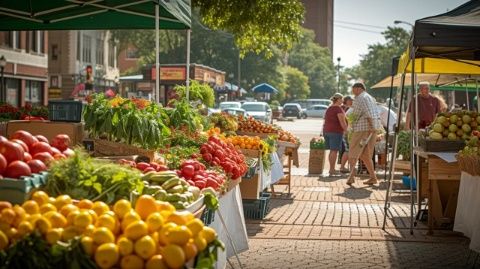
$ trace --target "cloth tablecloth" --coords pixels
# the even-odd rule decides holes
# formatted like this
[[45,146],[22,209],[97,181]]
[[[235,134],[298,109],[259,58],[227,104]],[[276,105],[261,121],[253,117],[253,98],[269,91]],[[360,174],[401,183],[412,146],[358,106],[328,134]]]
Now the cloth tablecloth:
[[462,232],[466,237],[470,238],[470,249],[480,253],[480,180],[480,176],[473,176],[462,171],[458,199],[454,227],[454,231]]
[[217,232],[219,238],[225,245],[225,251],[219,251],[218,256],[218,260],[216,264],[216,268],[221,269],[225,268],[228,258],[234,256],[234,252],[229,240],[225,229],[220,220],[218,213],[219,210],[222,215],[229,233],[232,238],[238,254],[247,250],[248,250],[248,239],[243,209],[242,199],[239,185],[238,185],[219,199],[219,209],[215,214],[214,221],[209,226]]

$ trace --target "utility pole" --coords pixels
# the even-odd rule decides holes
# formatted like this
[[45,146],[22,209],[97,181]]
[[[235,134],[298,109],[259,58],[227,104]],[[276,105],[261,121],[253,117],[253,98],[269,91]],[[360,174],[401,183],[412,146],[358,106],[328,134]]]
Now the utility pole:
[[341,57],[338,57],[337,60],[338,64],[337,65],[337,75],[338,77],[337,92],[340,92],[340,65]]

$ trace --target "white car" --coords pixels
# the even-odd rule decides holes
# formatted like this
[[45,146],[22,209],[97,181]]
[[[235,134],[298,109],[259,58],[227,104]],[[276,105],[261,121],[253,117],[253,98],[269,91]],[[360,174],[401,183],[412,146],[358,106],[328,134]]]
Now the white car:
[[306,112],[307,117],[319,117],[323,118],[328,107],[327,105],[314,105],[306,109],[305,114]]
[[241,108],[245,110],[247,115],[252,117],[257,120],[266,122],[267,123],[272,123],[272,110],[269,105],[265,102],[244,102]]
[[219,110],[222,111],[228,108],[241,108],[242,104],[239,102],[227,101],[229,102],[221,102],[219,105]]

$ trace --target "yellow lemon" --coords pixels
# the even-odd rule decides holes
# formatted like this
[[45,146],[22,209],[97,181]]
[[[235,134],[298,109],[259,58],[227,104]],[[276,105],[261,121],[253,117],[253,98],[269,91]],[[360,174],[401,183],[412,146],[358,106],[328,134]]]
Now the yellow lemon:
[[22,205],[23,208],[26,212],[27,213],[31,215],[40,213],[39,207],[38,203],[32,200],[25,201]]
[[185,225],[194,218],[193,214],[187,211],[174,211],[168,216],[167,221],[168,222],[173,222],[177,224],[178,225]]
[[119,259],[119,253],[118,248],[115,244],[111,243],[101,244],[96,250],[95,253],[95,260],[97,264],[100,268],[110,268],[117,264],[117,263]]
[[131,204],[128,200],[124,199],[121,199],[115,203],[113,209],[118,218],[122,219],[124,215],[130,211],[132,209]]
[[91,237],[96,228],[93,224],[91,224],[87,226],[83,231],[83,235],[88,236],[90,236]]
[[9,239],[6,234],[2,231],[0,231],[0,251],[5,249],[5,248],[9,246]]
[[27,213],[26,220],[29,221],[33,226],[35,222],[35,221],[43,215],[39,214],[35,214],[29,215]]
[[148,234],[153,238],[155,242],[159,242],[159,232],[155,232]]
[[59,212],[65,217],[69,217],[68,216],[71,212],[78,211],[79,209],[78,207],[72,204],[67,204],[60,208]]
[[135,211],[138,213],[142,220],[146,220],[149,215],[157,211],[157,207],[155,198],[153,196],[149,195],[143,195],[137,198],[135,205]]
[[132,240],[136,240],[148,234],[148,228],[145,222],[141,221],[136,221],[132,223],[127,226],[124,232],[125,236]]
[[96,220],[98,217],[97,213],[93,210],[92,209],[86,210],[88,209],[83,209],[80,211],[85,211],[89,213],[92,218],[92,223],[93,225],[96,221]]
[[144,259],[148,259],[155,254],[156,250],[156,244],[152,237],[148,235],[146,235],[137,240],[134,244],[134,250],[136,254]]
[[57,243],[62,237],[63,232],[63,228],[54,228],[47,231],[46,236],[45,236],[48,243],[52,245]]
[[207,242],[207,244],[211,243],[213,241],[217,238],[217,234],[215,230],[213,228],[206,226],[205,226],[201,232],[201,233],[203,237]]
[[168,211],[172,212],[176,210],[174,206],[168,202],[161,201],[157,200],[156,202],[157,210],[160,211]]
[[74,219],[73,223],[76,227],[83,228],[87,227],[88,225],[92,224],[92,217],[89,213],[88,211],[80,211],[78,215],[74,217]]
[[18,234],[18,230],[16,228],[12,227],[11,228],[7,230],[5,234],[6,234],[6,236],[12,240],[16,240],[20,235]]
[[139,256],[135,255],[127,255],[129,256],[124,256],[121,260],[120,264],[120,268],[125,269],[142,269],[144,266],[144,261]]
[[72,200],[70,196],[68,195],[61,195],[57,197],[56,198],[54,203],[53,201],[53,206],[54,204],[57,209],[61,209],[64,205],[68,204],[72,204]]
[[46,203],[40,206],[40,213],[42,214],[46,214],[44,213],[51,211],[55,211],[56,213],[57,209],[54,205],[49,203]]
[[43,191],[37,191],[33,193],[31,199],[35,201],[39,205],[41,206],[42,205],[49,202],[49,198],[48,194]]
[[69,226],[65,228],[62,233],[62,241],[66,241],[65,242],[71,239],[72,239],[78,235],[79,235],[78,229],[74,226]]
[[97,218],[95,225],[97,227],[105,227],[109,229],[110,231],[114,232],[116,224],[115,218],[110,215],[106,214],[103,214]]
[[163,253],[162,255],[164,260],[168,266],[168,267],[173,268],[179,268],[183,266],[186,261],[186,259],[185,254],[183,250],[180,246],[173,244],[169,244],[163,248]]
[[49,197],[48,199],[48,203],[52,203],[51,204],[55,203],[55,198],[53,197]]
[[67,225],[71,226],[74,225],[74,221],[76,217],[80,214],[80,211],[74,211],[70,212],[67,216]]
[[155,213],[150,214],[147,218],[146,222],[150,233],[157,231],[163,226],[164,222],[163,218],[159,212],[155,212]]
[[25,220],[18,225],[17,230],[20,235],[23,236],[30,234],[33,230],[33,225],[29,222]]
[[207,241],[200,235],[198,235],[198,236],[194,238],[194,243],[196,246],[198,251],[203,251],[207,246]]
[[93,255],[94,251],[94,242],[92,238],[88,236],[83,236],[81,239],[81,243],[84,250],[86,254],[90,256]]
[[92,208],[90,209],[94,210],[97,215],[98,216],[99,216],[106,212],[110,210],[107,204],[101,201],[96,201],[95,203],[94,201]]
[[35,220],[34,225],[33,225],[35,229],[36,229],[42,234],[46,234],[48,230],[52,229],[51,224],[45,217],[42,216]]
[[140,216],[133,210],[131,210],[124,215],[122,219],[121,226],[122,230],[125,231],[125,230],[129,224],[133,223],[133,222],[141,220]]
[[102,244],[109,243],[113,243],[115,242],[115,238],[113,234],[108,228],[102,227],[97,227],[93,232],[92,237],[95,243],[99,245]]
[[157,254],[157,255],[152,256],[147,262],[145,265],[145,268],[148,269],[168,269],[167,265],[166,265],[162,256],[162,255]]
[[67,219],[61,214],[57,212],[55,212],[51,214],[48,219],[50,222],[53,228],[62,228],[66,226],[67,224]]
[[196,245],[192,242],[189,242],[183,246],[183,249],[186,257],[186,261],[188,261],[195,257],[197,257],[196,256],[198,252]]
[[133,242],[129,239],[125,237],[118,238],[117,245],[119,249],[119,253],[123,256],[130,255],[133,251],[134,246]]
[[168,242],[172,244],[176,244],[181,246],[186,244],[192,236],[192,232],[185,226],[178,226],[173,228],[172,228],[166,233]]
[[13,209],[16,215],[16,218],[22,220],[24,220],[26,218],[27,214],[25,210],[19,205],[15,205],[12,209]]
[[0,220],[4,222],[9,224],[9,225],[13,223],[16,217],[16,215],[15,211],[11,208],[5,208],[1,210],[1,215]]
[[199,232],[200,232],[203,230],[204,224],[200,219],[195,218],[187,223],[187,228],[189,228],[192,233],[193,236],[197,236]]
[[93,205],[93,202],[87,199],[82,199],[84,200],[79,201],[78,205],[77,203],[78,208],[83,209],[92,209]]
[[159,233],[159,238],[158,242],[163,245],[165,245],[169,244],[169,240],[168,240],[167,236],[169,232],[169,230],[174,228],[178,226],[175,223],[171,222],[170,223],[166,223],[162,228]]

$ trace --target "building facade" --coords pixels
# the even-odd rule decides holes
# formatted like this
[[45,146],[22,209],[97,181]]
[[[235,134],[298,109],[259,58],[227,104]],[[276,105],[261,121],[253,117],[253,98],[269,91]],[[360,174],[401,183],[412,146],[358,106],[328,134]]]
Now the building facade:
[[47,88],[48,74],[48,33],[44,31],[11,31],[9,32],[0,32],[0,57],[4,57],[7,63],[4,69],[4,80],[0,86],[0,90],[5,89],[5,101],[17,107],[23,106],[28,102],[34,105],[46,105],[48,102]]
[[[76,97],[80,98],[94,91],[99,92],[109,89],[117,90],[119,79],[119,70],[117,66],[117,55],[116,46],[110,41],[111,37],[109,31],[81,30],[83,31],[50,31],[49,36],[49,56],[48,60],[49,82],[48,92],[51,99],[67,99]],[[91,83],[93,86],[91,90],[86,86],[88,77],[87,70],[91,70]]]
[[305,17],[304,27],[313,30],[315,33],[315,40],[320,46],[328,48],[333,54],[333,33],[334,11],[334,0],[302,0],[305,7],[306,12]]

